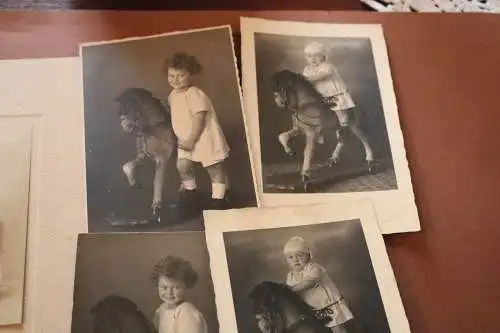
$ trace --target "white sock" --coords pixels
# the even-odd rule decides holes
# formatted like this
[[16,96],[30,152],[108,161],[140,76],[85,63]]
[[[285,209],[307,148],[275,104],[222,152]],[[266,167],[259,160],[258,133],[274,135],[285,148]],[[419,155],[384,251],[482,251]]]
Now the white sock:
[[226,184],[222,183],[212,183],[212,198],[215,199],[224,199],[224,198],[226,191]]
[[185,190],[194,190],[198,187],[197,186],[195,179],[189,179],[191,180],[186,180],[182,181],[183,186]]

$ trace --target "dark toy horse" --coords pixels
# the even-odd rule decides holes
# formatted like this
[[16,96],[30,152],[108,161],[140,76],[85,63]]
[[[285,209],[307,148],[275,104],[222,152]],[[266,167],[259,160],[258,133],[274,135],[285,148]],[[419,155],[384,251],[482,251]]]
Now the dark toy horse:
[[143,313],[139,311],[135,303],[125,297],[110,295],[98,302],[89,312],[94,315],[94,328],[93,333],[156,333],[152,326]]
[[[292,112],[292,129],[279,134],[278,138],[283,148],[288,155],[293,155],[294,153],[288,144],[290,139],[300,134],[306,135],[306,144],[304,150],[304,158],[301,173],[303,181],[307,181],[310,177],[311,165],[314,153],[316,143],[322,144],[324,140],[323,134],[327,129],[336,131],[337,143],[335,148],[328,160],[328,164],[332,167],[337,163],[341,150],[344,145],[344,136],[335,113],[327,104],[325,104],[321,95],[309,81],[303,75],[287,70],[283,70],[274,74],[271,78],[273,86],[274,100],[277,105]],[[367,139],[357,124],[358,115],[349,111],[354,119],[349,125],[350,130],[361,140],[365,151],[367,162],[371,163],[373,154]],[[352,110],[356,112],[357,108]]]
[[319,319],[316,313],[298,294],[291,290],[287,285],[266,281],[254,287],[249,296],[253,303],[253,311],[258,321],[259,329],[264,333],[331,333],[330,329],[325,326],[326,322]]
[[115,98],[116,106],[116,111],[120,117],[120,124],[123,130],[136,136],[137,152],[136,158],[124,164],[122,168],[131,187],[140,187],[135,177],[136,168],[143,164],[148,160],[154,160],[156,166],[153,183],[153,198],[151,207],[156,219],[159,219],[159,213],[162,202],[162,194],[167,164],[176,146],[176,138],[173,131],[170,115],[160,100],[153,96],[151,92],[142,88],[129,88]]

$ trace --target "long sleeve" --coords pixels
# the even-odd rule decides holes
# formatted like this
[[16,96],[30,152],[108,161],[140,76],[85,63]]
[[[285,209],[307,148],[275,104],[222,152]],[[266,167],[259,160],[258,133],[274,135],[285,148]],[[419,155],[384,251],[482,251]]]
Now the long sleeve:
[[332,65],[327,63],[323,63],[323,64],[317,66],[313,68],[309,67],[306,67],[303,72],[304,77],[305,77],[310,81],[314,82],[315,81],[323,80],[327,78],[332,76],[334,74],[335,70]]

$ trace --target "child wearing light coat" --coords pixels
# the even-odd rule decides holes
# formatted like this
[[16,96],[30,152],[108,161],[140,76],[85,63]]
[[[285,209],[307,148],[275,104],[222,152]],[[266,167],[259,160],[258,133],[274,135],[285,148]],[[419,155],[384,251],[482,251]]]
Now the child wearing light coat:
[[286,283],[290,288],[301,296],[305,302],[309,304],[316,312],[320,319],[326,320],[326,326],[330,328],[333,333],[346,333],[347,331],[345,324],[354,317],[345,300],[335,284],[326,271],[321,265],[314,261],[310,247],[302,237],[292,237],[284,246],[284,254],[290,270],[287,275]]

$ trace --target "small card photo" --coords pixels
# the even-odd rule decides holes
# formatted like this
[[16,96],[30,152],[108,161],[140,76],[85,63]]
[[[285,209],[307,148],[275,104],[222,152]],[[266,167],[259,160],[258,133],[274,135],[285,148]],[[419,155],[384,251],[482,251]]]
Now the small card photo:
[[374,24],[335,24],[275,21],[252,18],[241,18],[243,91],[245,98],[245,114],[249,141],[252,149],[259,206],[293,205],[356,199],[370,199],[374,201],[382,233],[418,231],[420,227],[399,119],[388,56],[382,26]]
[[350,332],[410,333],[409,326],[383,240],[377,225],[372,203],[365,200],[339,206],[324,204],[305,206],[232,210],[225,212],[205,212],[207,246],[209,251],[221,331],[245,333],[258,332],[264,333],[300,331],[325,333]]
[[230,25],[149,36],[83,44],[80,50],[82,63],[85,136],[87,209],[89,232],[106,232],[196,230],[202,230],[202,210],[253,207],[257,205],[256,196],[243,117],[241,91]]
[[78,239],[72,324],[71,333],[105,332],[166,333],[181,333],[185,332],[200,333],[219,332],[213,287],[210,274],[209,259],[204,234],[200,232],[170,232],[168,233],[131,233],[81,234]]

